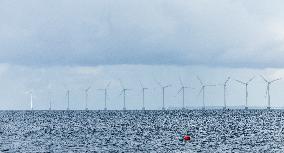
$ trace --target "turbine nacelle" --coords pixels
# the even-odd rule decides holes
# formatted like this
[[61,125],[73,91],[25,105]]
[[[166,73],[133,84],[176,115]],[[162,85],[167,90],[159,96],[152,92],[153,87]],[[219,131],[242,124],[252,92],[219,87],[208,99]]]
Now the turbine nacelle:
[[173,86],[171,85],[165,85],[167,86],[162,86],[163,89]]

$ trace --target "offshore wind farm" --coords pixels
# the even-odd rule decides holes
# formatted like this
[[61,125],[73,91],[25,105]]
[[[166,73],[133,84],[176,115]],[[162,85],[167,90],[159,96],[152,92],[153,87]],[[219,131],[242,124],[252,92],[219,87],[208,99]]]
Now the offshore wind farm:
[[[161,95],[162,105],[159,109],[152,109],[145,104],[145,91],[152,88],[146,87],[142,84],[141,80],[139,80],[139,85],[136,90],[131,91],[133,92],[138,92],[137,97],[135,99],[137,106],[133,110],[141,110],[138,108],[142,108],[142,110],[155,110],[178,109],[183,109],[181,110],[190,109],[200,109],[205,110],[207,106],[209,108],[217,108],[226,110],[230,104],[227,100],[228,97],[227,92],[229,83],[231,83],[232,79],[231,77],[228,77],[223,84],[204,84],[202,80],[197,76],[197,80],[199,81],[201,86],[199,91],[197,95],[194,87],[186,86],[179,76],[178,79],[180,85],[175,85],[180,88],[178,88],[177,95],[172,94],[164,92],[168,88],[173,86],[170,84],[166,84],[164,85],[160,82],[155,79],[154,80],[157,84],[161,91]],[[223,106],[220,102],[212,104],[208,106],[206,104],[205,100],[206,100],[206,89],[209,87],[215,87],[220,85],[223,86]],[[235,79],[236,82],[242,85],[244,85],[245,89],[245,103],[238,105],[232,105],[228,108],[233,109],[249,109],[248,94],[248,86],[255,78],[254,76],[247,81],[242,81]],[[265,95],[264,98],[267,99],[267,105],[262,109],[271,109],[270,85],[275,82],[281,81],[281,78],[273,79],[269,81],[263,76],[259,75],[262,80],[266,83]],[[89,110],[88,106],[89,105],[89,93],[92,87],[90,86],[84,89],[84,98],[79,101],[79,105],[84,104],[84,108],[73,108],[73,110]],[[195,96],[201,96],[203,101],[200,101],[199,106],[191,106],[192,100],[185,99],[186,95],[185,89],[191,89],[190,92],[195,93]],[[128,91],[132,90],[128,88],[125,88],[123,83],[121,79],[119,79],[121,90],[119,96],[121,96],[123,100],[121,108],[126,111],[126,100]],[[107,94],[107,89],[111,89],[111,82],[109,82],[105,88],[101,88],[92,92],[97,92],[104,91],[104,110],[108,110],[107,107],[107,99],[112,96]],[[176,98],[169,108],[165,106],[165,101],[167,96],[178,97],[176,96],[180,94],[182,98],[182,104],[181,106]],[[70,89],[66,89],[66,93],[65,97],[67,102],[66,110],[71,110],[70,105]],[[32,91],[29,92],[30,98],[30,110],[34,110],[34,106],[33,93]],[[50,92],[48,92],[49,96],[45,101],[49,102],[49,107],[43,110],[51,110],[51,98]],[[251,109],[260,108],[262,107],[254,105]],[[138,103],[140,97],[142,97],[142,104]],[[139,87],[142,92],[139,94]],[[54,104],[53,108],[56,108],[56,104]],[[279,109],[279,107],[274,107],[274,109]],[[91,103],[97,103],[95,100]],[[101,110],[96,108],[93,110]],[[158,95],[151,95],[154,96],[160,96]],[[110,102],[109,105],[113,105]],[[54,97],[52,100],[55,101]]]
[[28,0],[22,1],[0,0],[0,152],[148,152],[283,152],[284,148],[284,66],[284,19],[283,1],[245,0],[230,1],[226,0],[213,1],[179,0],[175,1],[159,0],[122,0],[94,0],[78,1],[56,0],[42,1]]

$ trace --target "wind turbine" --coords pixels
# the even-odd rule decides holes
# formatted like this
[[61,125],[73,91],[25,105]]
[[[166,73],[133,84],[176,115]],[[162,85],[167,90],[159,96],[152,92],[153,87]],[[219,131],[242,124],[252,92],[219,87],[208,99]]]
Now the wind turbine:
[[33,109],[33,95],[32,91],[29,92],[30,96],[30,105],[32,111]]
[[178,93],[182,92],[182,110],[185,110],[185,102],[184,104],[185,98],[185,94],[184,96],[185,92],[185,89],[190,87],[186,86],[184,86],[184,85],[180,77],[179,76],[179,81],[181,85],[181,87],[178,92],[177,94],[180,94]]
[[228,83],[230,79],[230,78],[229,76],[225,82],[224,81],[223,87],[224,91],[223,89],[224,93],[224,105],[223,109],[225,110],[227,108],[226,97],[226,91]]
[[49,80],[48,84],[47,89],[48,87],[48,94],[49,108],[48,110],[51,111],[52,110],[52,106],[53,96],[52,91],[54,88],[53,89],[53,85]]
[[70,104],[70,91],[69,88],[66,92],[67,102],[67,110],[70,110],[70,106],[69,108]]
[[51,92],[48,92],[49,98],[49,110],[51,110],[52,97]]
[[110,81],[104,89],[96,89],[99,90],[104,91],[104,110],[107,110],[107,105],[106,107],[107,99],[107,90],[111,83]]
[[235,80],[241,84],[245,85],[246,91],[246,100],[245,107],[246,111],[248,108],[248,104],[247,106],[248,100],[248,87],[249,83],[256,77],[253,77],[246,82],[245,82],[239,80]]
[[268,110],[271,109],[270,100],[270,85],[275,82],[281,79],[282,78],[275,79],[271,81],[269,81],[266,79],[261,75],[260,75],[262,78],[267,84],[266,94],[268,97],[268,104],[267,108]]
[[202,97],[203,104],[202,109],[205,110],[205,91],[206,87],[215,86],[217,85],[204,84],[200,78],[198,76],[197,78],[199,81],[201,85],[201,88],[199,94],[202,92],[203,98]]
[[172,86],[169,84],[170,85],[165,85],[163,86],[160,82],[156,81],[159,86],[161,87],[162,91],[162,110],[165,110],[165,103],[164,105],[165,99],[165,89]]
[[126,108],[125,104],[126,98],[126,91],[131,90],[126,88],[122,85],[124,84],[122,82],[120,79],[121,88],[122,86],[121,94],[119,95],[123,94],[123,109],[125,112]]
[[85,92],[85,110],[88,110],[88,92],[91,88],[91,86],[90,86],[84,90]]
[[145,110],[145,90],[149,89],[145,87],[144,87],[141,81],[139,81],[142,91],[142,110]]

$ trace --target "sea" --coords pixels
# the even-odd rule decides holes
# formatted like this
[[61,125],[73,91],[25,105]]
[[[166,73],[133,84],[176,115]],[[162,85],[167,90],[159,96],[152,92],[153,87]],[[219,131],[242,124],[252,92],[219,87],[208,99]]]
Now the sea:
[[[263,110],[259,109],[249,110],[234,109],[230,110],[213,109],[211,110],[147,110],[117,111],[113,110],[103,111],[84,111],[74,110],[65,111],[61,110],[43,111],[0,111],[0,152],[6,153],[23,152],[80,152],[164,152],[187,152],[185,153],[197,152],[284,152],[284,110]],[[180,138],[187,134],[192,138],[188,141],[184,141]]]

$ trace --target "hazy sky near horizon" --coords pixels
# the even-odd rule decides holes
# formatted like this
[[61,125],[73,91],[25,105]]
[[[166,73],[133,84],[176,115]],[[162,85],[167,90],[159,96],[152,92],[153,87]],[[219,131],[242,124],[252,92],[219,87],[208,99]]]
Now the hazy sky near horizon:
[[[0,0],[0,84],[0,99],[1,103],[0,109],[29,109],[29,101],[27,91],[34,90],[34,109],[48,109],[48,92],[52,92],[53,106],[57,109],[66,109],[65,91],[71,88],[71,109],[84,109],[84,89],[91,85],[89,103],[90,109],[103,109],[103,94],[96,88],[102,88],[111,81],[108,105],[110,109],[121,109],[122,98],[119,94],[121,89],[119,80],[123,81],[124,85],[132,89],[128,94],[127,101],[127,108],[136,109],[141,109],[141,95],[139,87],[139,79],[149,88],[146,104],[147,108],[157,109],[161,108],[161,92],[154,79],[173,86],[167,90],[166,106],[181,106],[180,95],[176,94],[179,87],[179,76],[183,79],[185,83],[193,86],[196,90],[188,90],[186,94],[186,106],[201,106],[201,96],[197,96],[201,86],[195,76],[199,76],[206,82],[220,85],[229,75],[234,79],[247,80],[253,76],[264,75],[270,79],[284,77],[284,20],[283,1],[277,0],[272,2],[263,0],[238,1],[226,0],[213,1],[207,0],[110,0],[85,0],[71,2],[67,0],[29,0],[25,1],[7,0]],[[258,77],[251,84],[249,94],[249,105],[266,106],[264,82]],[[232,80],[228,89],[228,105],[244,105],[244,87]],[[222,86],[208,88],[206,95],[206,105],[223,105]],[[284,80],[272,85],[272,106],[284,106],[283,99],[281,92],[284,88]]]

